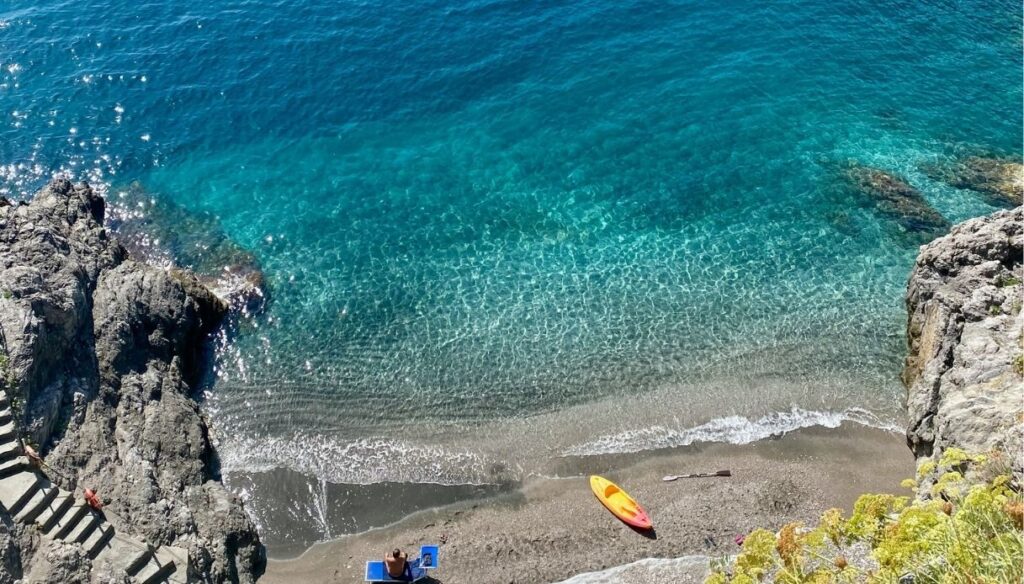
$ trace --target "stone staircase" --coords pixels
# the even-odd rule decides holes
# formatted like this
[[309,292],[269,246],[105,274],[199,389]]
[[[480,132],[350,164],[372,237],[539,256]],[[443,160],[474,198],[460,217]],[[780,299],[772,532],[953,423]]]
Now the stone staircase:
[[96,565],[107,564],[128,574],[136,584],[187,583],[187,551],[167,546],[153,547],[142,542],[116,533],[113,527],[81,498],[52,484],[43,474],[32,469],[20,443],[7,394],[0,389],[0,504],[17,522],[28,525],[34,524],[43,538],[79,544]]

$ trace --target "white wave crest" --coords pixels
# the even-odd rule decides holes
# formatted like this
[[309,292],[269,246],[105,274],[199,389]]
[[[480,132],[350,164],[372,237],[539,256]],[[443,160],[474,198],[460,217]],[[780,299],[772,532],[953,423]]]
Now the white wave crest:
[[228,441],[218,447],[223,469],[227,471],[265,472],[278,468],[285,468],[335,483],[364,484],[391,482],[431,483],[448,485],[489,484],[507,479],[501,468],[488,462],[485,457],[473,452],[446,449],[438,446],[420,445],[384,438],[363,438],[350,441],[339,440],[331,437],[298,433],[290,438],[271,437],[246,438]]
[[842,412],[812,411],[794,407],[790,412],[774,412],[755,420],[740,416],[730,416],[716,419],[692,428],[678,429],[659,425],[602,436],[593,440],[567,448],[563,451],[562,456],[586,456],[606,454],[631,453],[664,448],[677,447],[704,442],[721,442],[735,444],[745,444],[768,438],[775,435],[813,426],[835,428],[845,421],[849,421],[890,431],[899,432],[899,427],[883,421],[870,412],[859,408],[851,408]]

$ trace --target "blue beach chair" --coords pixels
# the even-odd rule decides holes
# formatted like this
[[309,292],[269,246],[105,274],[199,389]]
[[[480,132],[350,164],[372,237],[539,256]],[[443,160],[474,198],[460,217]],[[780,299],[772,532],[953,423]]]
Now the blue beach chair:
[[425,579],[428,575],[428,571],[438,567],[438,556],[439,546],[433,545],[426,545],[421,547],[419,557],[408,562],[412,578],[393,578],[388,575],[384,561],[370,561],[366,563],[365,581],[378,583],[391,582],[415,582]]

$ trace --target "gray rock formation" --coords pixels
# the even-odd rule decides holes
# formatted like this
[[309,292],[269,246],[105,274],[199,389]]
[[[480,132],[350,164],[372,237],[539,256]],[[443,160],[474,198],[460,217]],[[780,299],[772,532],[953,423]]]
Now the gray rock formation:
[[1022,292],[1022,246],[1024,242],[1024,206],[958,224],[950,234],[922,247],[908,285],[907,298],[909,355],[902,375],[908,390],[909,429],[907,433],[908,443],[919,461],[939,457],[944,449],[953,446],[975,453],[997,449],[1007,453],[1018,476],[1024,471],[1022,456],[1024,429],[1024,379],[1022,375]]
[[[0,359],[0,384],[11,396],[19,435],[43,451],[53,482],[73,493],[89,487],[99,493],[110,512],[107,518],[117,531],[156,545],[174,546],[188,551],[188,575],[191,580],[215,582],[252,582],[262,571],[266,558],[255,529],[238,500],[221,485],[205,421],[191,395],[204,370],[207,339],[229,307],[187,272],[153,267],[133,260],[104,227],[105,202],[87,187],[56,179],[26,205],[0,199],[0,327],[3,355]],[[44,572],[78,578],[89,571],[89,558],[71,549],[35,549],[40,539],[0,509],[0,583]]]

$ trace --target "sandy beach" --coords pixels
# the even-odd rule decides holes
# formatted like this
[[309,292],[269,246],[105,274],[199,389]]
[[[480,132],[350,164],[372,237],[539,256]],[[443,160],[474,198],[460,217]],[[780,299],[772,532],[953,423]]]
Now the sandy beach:
[[[849,509],[859,494],[870,491],[900,492],[899,482],[913,474],[914,462],[902,435],[848,423],[837,429],[811,428],[747,445],[709,444],[628,456],[566,458],[557,478],[534,478],[512,493],[487,499],[467,501],[415,513],[386,528],[372,530],[316,545],[294,560],[270,562],[263,581],[269,584],[362,582],[364,561],[378,558],[394,546],[413,551],[426,542],[441,544],[440,567],[435,573],[436,581],[446,584],[475,583],[547,583],[648,558],[715,557],[736,553],[735,537],[758,527],[776,528],[792,520],[814,521],[823,510],[835,506]],[[641,535],[618,521],[594,499],[587,482],[588,474],[599,473],[619,483],[645,506],[656,525],[654,535]],[[638,563],[620,576],[620,581],[699,581],[703,568],[684,561],[675,572]],[[714,471],[731,469],[730,478],[684,479],[668,484],[660,479],[667,474]]]

